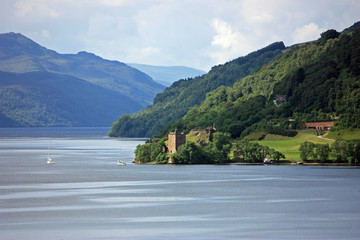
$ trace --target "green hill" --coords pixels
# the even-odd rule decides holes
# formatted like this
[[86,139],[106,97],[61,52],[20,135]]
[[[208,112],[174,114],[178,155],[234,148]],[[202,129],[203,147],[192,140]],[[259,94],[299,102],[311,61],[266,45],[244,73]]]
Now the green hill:
[[0,71],[18,73],[23,73],[36,71],[58,73],[76,77],[110,90],[115,91],[130,98],[134,101],[145,107],[151,104],[156,94],[162,91],[165,87],[154,81],[146,74],[121,62],[107,60],[88,52],[80,52],[76,54],[60,54],[41,46],[30,39],[18,33],[8,33],[4,34],[0,34]]
[[0,72],[0,127],[14,127],[23,126],[27,127],[48,126],[109,126],[113,120],[121,113],[134,111],[142,109],[140,105],[128,97],[123,95],[118,92],[109,90],[75,77],[53,73],[45,72],[13,73]]
[[238,80],[233,87],[220,87],[209,93],[200,106],[195,106],[180,120],[167,126],[163,131],[164,134],[170,130],[176,129],[188,131],[195,127],[202,127],[215,126],[219,131],[230,133],[233,138],[243,137],[252,132],[261,131],[273,133],[292,134],[289,130],[301,127],[301,123],[308,121],[323,121],[331,119],[335,116],[339,117],[334,129],[343,129],[360,128],[360,28],[355,28],[351,33],[347,31],[341,34],[332,29],[321,34],[321,38],[316,41],[294,46],[288,49],[253,74]]
[[135,137],[146,136],[148,137],[159,134],[161,129],[163,129],[166,125],[183,117],[191,107],[201,104],[205,98],[207,93],[221,86],[232,86],[237,80],[255,72],[258,69],[272,60],[286,48],[282,42],[277,42],[265,48],[261,49],[246,56],[238,58],[225,64],[213,67],[210,72],[200,77],[192,78],[175,82],[162,93],[158,94],[155,99],[153,105],[135,114],[121,116],[113,125],[109,134],[111,136],[120,136]]

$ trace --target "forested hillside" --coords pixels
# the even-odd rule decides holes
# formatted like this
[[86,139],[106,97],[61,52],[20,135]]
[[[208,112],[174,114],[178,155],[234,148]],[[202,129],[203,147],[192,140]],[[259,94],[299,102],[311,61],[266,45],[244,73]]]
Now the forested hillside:
[[243,57],[238,58],[225,64],[213,67],[209,73],[199,77],[178,81],[174,83],[163,92],[157,95],[152,106],[150,106],[136,114],[126,115],[121,116],[113,125],[109,134],[111,136],[141,137],[146,136],[148,137],[159,134],[160,130],[171,122],[176,121],[183,117],[192,106],[199,105],[205,98],[207,93],[221,86],[231,86],[239,79],[253,73],[265,64],[267,64],[283,51],[286,48],[282,42],[278,42]]
[[189,130],[196,127],[202,127],[215,126],[219,131],[230,133],[233,138],[242,137],[255,131],[279,132],[286,135],[288,130],[298,128],[304,121],[321,121],[330,120],[338,117],[335,127],[339,129],[360,128],[360,29],[352,27],[353,31],[346,31],[341,34],[334,30],[329,30],[321,34],[321,38],[316,41],[297,45],[292,47],[255,73],[238,80],[233,87],[220,87],[209,93],[201,105],[193,107],[184,118],[167,126],[162,132],[164,136],[168,131],[176,128],[180,130]]
[[52,126],[109,126],[114,118],[123,112],[129,112],[142,109],[140,105],[131,99],[115,91],[110,91],[101,87],[75,77],[46,72],[14,73],[0,72],[0,127],[16,127],[20,126],[27,127]]
[[88,52],[80,52],[76,54],[61,54],[40,45],[20,34],[14,33],[0,34],[0,127],[31,126],[109,126],[122,114],[136,112],[152,103],[156,93],[162,91],[165,87],[155,82],[148,75],[121,62],[107,60]]
[[0,34],[0,71],[17,73],[21,73],[37,71],[57,73],[76,77],[110,90],[115,91],[130,98],[134,101],[145,107],[151,104],[156,94],[162,91],[165,87],[157,83],[150,77],[144,73],[121,62],[107,60],[88,52],[80,52],[76,54],[60,54],[52,50],[46,48],[36,43],[30,39],[18,33],[7,33],[5,34]]

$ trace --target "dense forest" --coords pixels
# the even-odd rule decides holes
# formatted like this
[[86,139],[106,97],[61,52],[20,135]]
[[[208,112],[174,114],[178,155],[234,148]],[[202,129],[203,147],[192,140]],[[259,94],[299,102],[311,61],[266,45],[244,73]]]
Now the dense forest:
[[[339,129],[360,128],[360,29],[356,29],[352,32],[340,34],[334,30],[325,31],[317,41],[297,45],[292,47],[255,73],[239,80],[231,87],[222,86],[207,94],[206,98],[200,106],[196,106],[190,109],[184,118],[170,124],[161,131],[164,136],[169,130],[175,129],[188,131],[195,127],[202,127],[215,126],[219,131],[230,133],[233,138],[242,137],[254,131],[274,131],[286,135],[291,134],[289,130],[297,128],[306,121],[326,121],[338,117],[335,127]],[[287,119],[292,119],[291,125]]]
[[282,42],[278,42],[243,57],[238,58],[225,64],[213,67],[209,73],[200,77],[184,80],[180,80],[174,83],[170,87],[166,88],[164,92],[157,95],[152,106],[150,106],[136,114],[126,115],[121,116],[113,125],[109,134],[111,136],[143,137],[145,136],[149,137],[159,134],[160,130],[171,122],[176,121],[183,117],[192,106],[199,105],[205,98],[207,93],[221,86],[232,86],[237,80],[255,72],[263,65],[268,63],[281,53],[286,48]]

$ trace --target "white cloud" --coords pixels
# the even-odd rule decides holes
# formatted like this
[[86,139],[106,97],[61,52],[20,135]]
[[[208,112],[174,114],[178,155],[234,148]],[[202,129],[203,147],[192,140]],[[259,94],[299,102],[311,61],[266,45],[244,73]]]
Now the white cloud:
[[211,43],[212,46],[219,46],[223,48],[224,49],[229,49],[237,40],[238,34],[234,33],[233,32],[229,24],[222,20],[217,18],[214,18],[212,22],[212,27],[215,29],[216,33]]
[[50,7],[51,3],[50,1],[42,0],[20,0],[22,1],[15,2],[14,6],[16,9],[16,15],[22,17],[30,15],[37,18],[46,17],[56,18],[58,15],[57,11],[52,7],[51,6]]
[[0,32],[20,32],[46,47],[62,53],[75,53],[82,50],[93,52],[101,57],[123,61],[128,61],[158,65],[185,65],[205,69],[209,69],[213,66],[247,54],[276,41],[284,41],[286,45],[317,39],[320,33],[330,28],[340,31],[359,20],[360,4],[357,0],[323,0],[319,1],[307,0],[298,1],[278,0],[155,0],[1,0],[0,21],[7,24],[0,24]]
[[293,43],[299,43],[314,40],[318,39],[320,36],[320,35],[324,30],[320,28],[317,24],[313,23],[311,23],[300,27],[295,29],[295,30],[291,35],[293,39]]
[[95,16],[91,16],[89,20],[88,27],[87,35],[90,37],[98,36],[99,37],[103,37],[105,40],[107,36],[112,35],[114,31],[116,31],[117,26],[116,22],[117,22],[116,16],[111,15],[107,14],[96,14]]
[[42,30],[41,33],[42,36],[46,38],[50,38],[51,36],[51,34],[46,30]]
[[[94,5],[110,7],[121,7],[139,5],[144,5],[150,2],[154,2],[154,0],[151,1],[147,0],[92,0]],[[158,0],[157,0],[157,1],[161,2]],[[88,1],[90,0],[86,0]]]
[[128,61],[133,62],[137,60],[138,59],[142,59],[147,60],[152,58],[161,56],[161,50],[158,48],[157,48],[150,46],[146,46],[148,47],[138,48],[133,48],[129,55],[128,56]]
[[113,7],[117,7],[126,5],[128,1],[126,0],[99,0],[99,3],[102,5]]
[[[204,61],[209,61],[208,57],[204,58],[202,54],[207,47],[211,45],[212,29],[208,27],[209,20],[208,16],[209,12],[209,6],[200,1],[172,1],[156,1],[151,5],[140,9],[133,17],[136,23],[137,35],[136,41],[139,48],[151,47],[160,50],[152,57],[142,58],[137,62],[142,62],[165,65],[186,65],[194,67],[201,67],[194,62],[199,62],[199,57]],[[135,56],[132,52],[130,56]],[[128,49],[132,51],[133,47]]]
[[243,0],[242,3],[241,9],[240,9],[245,21],[248,23],[253,24],[269,23],[275,19],[274,15],[278,9],[277,6],[281,5],[281,0],[274,1],[264,0]]
[[247,53],[252,50],[253,46],[251,46],[252,40],[252,36],[250,35],[247,36],[237,31],[234,31],[230,25],[230,24],[219,18],[215,18],[212,22],[212,26],[216,33],[213,37],[211,44],[213,48],[209,55],[212,58],[216,61],[216,64],[223,63],[234,58],[241,56]]
[[97,13],[89,18],[86,31],[82,32],[77,35],[78,40],[84,43],[84,49],[78,49],[80,50],[84,50],[95,53],[104,58],[122,61],[128,56],[130,51],[135,48],[135,49],[142,48],[139,44],[136,33],[137,31],[136,25],[133,20],[117,15],[106,13]]

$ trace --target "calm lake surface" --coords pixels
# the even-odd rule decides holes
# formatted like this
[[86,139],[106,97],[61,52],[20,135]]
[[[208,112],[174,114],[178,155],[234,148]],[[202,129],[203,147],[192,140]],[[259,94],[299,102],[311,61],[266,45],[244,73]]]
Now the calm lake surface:
[[[145,139],[126,139],[106,137],[107,128],[38,128],[34,129],[0,129],[0,240],[83,239],[261,239],[360,239],[360,168],[354,167],[262,166],[214,165],[173,166],[169,165],[132,165],[136,145],[144,143]],[[46,165],[49,143],[51,147],[51,157],[56,161],[54,165]],[[120,159],[127,162],[127,166],[117,166],[116,162]]]

